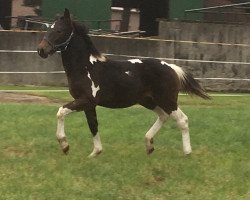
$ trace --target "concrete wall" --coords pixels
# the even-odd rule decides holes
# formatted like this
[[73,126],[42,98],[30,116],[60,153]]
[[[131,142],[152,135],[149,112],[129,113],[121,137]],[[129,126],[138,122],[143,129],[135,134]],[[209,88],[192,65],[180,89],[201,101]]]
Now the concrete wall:
[[159,25],[160,30],[159,33],[159,37],[163,39],[183,41],[206,42],[217,43],[240,44],[250,44],[250,39],[249,35],[250,31],[250,25],[232,24],[209,23],[193,22],[171,21],[160,20]]
[[[165,21],[159,21],[159,38],[166,40],[176,41],[175,51],[174,55],[176,59],[183,59],[188,61],[180,62],[189,68],[196,77],[223,78],[228,78],[231,80],[208,80],[203,82],[207,89],[216,90],[227,90],[250,91],[250,80],[232,80],[235,79],[250,79],[250,33],[250,26],[245,25],[229,24],[203,23],[195,22]],[[194,62],[191,60],[201,60],[204,62]]]
[[[42,33],[38,32],[20,32],[4,31],[0,31],[0,72],[35,72],[44,71],[42,72],[51,71],[59,71],[63,70],[60,57],[57,53],[54,57],[50,57],[46,60],[41,59],[36,52],[28,52],[36,50],[36,47],[42,37]],[[65,74],[14,74],[9,73],[5,74],[0,74],[0,84],[6,84],[45,85],[57,85],[66,84],[65,78]],[[6,49],[6,52],[1,51]],[[19,50],[22,52],[15,52]]]
[[[195,77],[222,78],[250,79],[250,64],[230,63],[231,62],[246,62],[250,63],[250,45],[232,44],[222,44],[194,41],[178,41],[170,39],[150,39],[136,38],[136,39],[117,37],[92,36],[93,41],[101,52],[114,55],[108,57],[118,59],[129,59],[129,57],[121,55],[164,58],[181,59],[179,60],[165,60],[170,63],[175,63],[191,71]],[[18,71],[25,72],[44,71],[42,72],[57,71],[63,71],[60,54],[56,54],[46,59],[40,58],[36,52],[28,52],[36,50],[37,45],[43,36],[42,32],[22,32],[0,31],[0,72],[14,72]],[[0,84],[53,85],[68,85],[64,74],[18,74],[0,73]],[[226,91],[230,90],[241,91],[250,91],[250,81],[218,80],[201,80],[201,82],[207,89],[217,91]],[[191,60],[223,61],[218,63],[210,62],[206,63],[193,61]],[[161,23],[160,27],[161,36],[163,37],[162,32],[166,32]],[[201,32],[196,32],[198,36]],[[22,52],[15,51],[20,49]],[[230,62],[224,63],[224,61]]]

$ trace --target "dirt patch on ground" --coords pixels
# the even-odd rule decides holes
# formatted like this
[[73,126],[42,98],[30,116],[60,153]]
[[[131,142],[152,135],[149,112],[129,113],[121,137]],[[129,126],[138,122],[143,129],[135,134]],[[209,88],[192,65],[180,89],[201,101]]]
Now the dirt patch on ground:
[[29,94],[16,93],[8,92],[0,92],[0,102],[5,102],[7,103],[11,102],[18,103],[39,103],[46,104],[51,103],[53,102],[49,99],[45,97],[38,96]]

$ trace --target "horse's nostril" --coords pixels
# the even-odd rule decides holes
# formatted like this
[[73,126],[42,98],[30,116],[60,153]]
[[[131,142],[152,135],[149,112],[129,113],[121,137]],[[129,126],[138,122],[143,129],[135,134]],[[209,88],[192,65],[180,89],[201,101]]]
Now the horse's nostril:
[[39,55],[43,58],[47,58],[48,56],[49,55],[45,54],[45,52],[43,48],[38,48],[37,51]]

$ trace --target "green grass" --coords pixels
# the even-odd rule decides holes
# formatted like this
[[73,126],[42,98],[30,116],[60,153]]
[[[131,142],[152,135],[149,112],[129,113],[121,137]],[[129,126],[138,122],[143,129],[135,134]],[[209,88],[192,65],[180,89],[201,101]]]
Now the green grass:
[[[56,126],[56,119],[55,115],[59,106],[49,105],[6,103],[0,104],[1,113],[0,118],[1,123],[0,130],[1,135],[0,146],[0,199],[36,200],[59,199],[79,200],[86,199],[100,200],[123,199],[164,200],[168,199],[175,200],[211,200],[235,200],[241,199],[246,200],[250,199],[250,161],[249,157],[250,145],[249,120],[250,112],[249,96],[239,97],[214,97],[212,101],[206,101],[182,95],[179,100],[182,110],[189,116],[191,140],[194,153],[188,157],[183,156],[180,132],[172,121],[168,122],[155,138],[155,152],[148,157],[145,152],[144,141],[144,134],[155,121],[155,117],[153,113],[141,107],[134,107],[127,109],[118,109],[114,110],[98,107],[97,111],[102,142],[104,147],[104,152],[99,157],[92,159],[86,158],[92,150],[92,138],[83,113],[70,114],[66,119],[65,129],[70,145],[70,151],[67,156],[63,155],[56,140],[55,134]],[[67,99],[62,93],[58,94],[49,93],[49,98],[53,99],[53,95],[62,102]],[[48,96],[45,92],[42,96]]]

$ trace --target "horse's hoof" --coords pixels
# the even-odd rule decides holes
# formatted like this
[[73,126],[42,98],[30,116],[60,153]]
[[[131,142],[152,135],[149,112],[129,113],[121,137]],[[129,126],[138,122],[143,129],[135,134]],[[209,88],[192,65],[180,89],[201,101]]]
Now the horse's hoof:
[[66,137],[65,137],[58,139],[58,141],[61,147],[63,152],[65,153],[63,154],[67,154],[69,150],[69,145],[66,139]]
[[190,152],[184,152],[184,156],[188,156],[186,157],[191,156],[192,152],[193,151],[188,151]]
[[102,150],[97,150],[99,151],[94,151],[87,157],[89,158],[93,158],[101,154],[102,152]]
[[146,146],[146,151],[149,156],[154,150],[154,146],[153,145],[154,141],[153,138],[147,138],[146,136],[145,140]]
[[149,156],[152,152],[153,154],[154,148],[155,147],[151,147],[153,148],[147,149],[147,153]]
[[192,149],[190,148],[186,148],[184,151],[184,155],[188,156],[189,155],[192,153]]
[[67,155],[69,150],[69,145],[66,146],[62,149],[65,155]]

